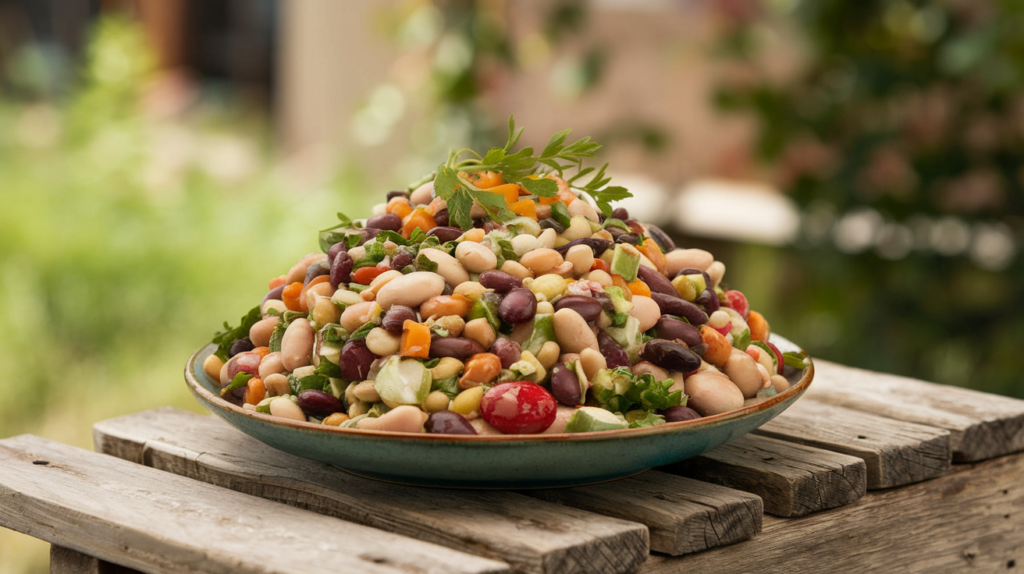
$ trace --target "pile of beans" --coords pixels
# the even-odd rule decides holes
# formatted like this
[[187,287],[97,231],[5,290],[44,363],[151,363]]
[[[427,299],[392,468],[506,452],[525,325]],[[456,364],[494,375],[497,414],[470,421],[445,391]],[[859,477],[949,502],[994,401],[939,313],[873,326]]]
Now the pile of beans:
[[[465,230],[449,225],[446,201],[434,197],[431,182],[410,193],[392,191],[367,220],[356,220],[320,235],[325,252],[303,256],[284,274],[270,280],[268,290],[243,335],[204,361],[204,371],[223,386],[225,399],[276,417],[370,430],[464,434],[562,433],[580,407],[630,409],[615,412],[623,427],[681,421],[728,412],[788,389],[781,352],[768,342],[769,325],[762,315],[751,310],[742,292],[723,288],[724,265],[703,249],[679,249],[658,227],[637,222],[619,207],[607,218],[570,192],[564,182],[555,178],[561,190],[556,198],[535,198],[521,188],[522,199],[534,199],[534,208],[510,221],[492,221],[478,204],[474,206],[475,227]],[[629,388],[640,385],[657,390],[655,400],[639,400]],[[489,180],[501,184],[500,174],[490,173]]]

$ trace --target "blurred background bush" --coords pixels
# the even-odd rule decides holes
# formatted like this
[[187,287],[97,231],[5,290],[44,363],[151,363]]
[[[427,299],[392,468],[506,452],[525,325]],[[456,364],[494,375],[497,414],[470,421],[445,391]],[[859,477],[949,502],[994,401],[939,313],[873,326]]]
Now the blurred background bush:
[[[816,357],[1024,398],[1019,348],[1024,339],[1022,236],[1024,229],[1024,39],[1024,7],[1017,1],[795,0],[389,1],[161,0],[0,0],[0,359],[6,368],[6,400],[0,403],[0,437],[29,432],[89,448],[95,420],[165,404],[198,410],[179,376],[186,357],[226,319],[235,322],[264,291],[264,282],[316,247],[315,234],[339,210],[355,215],[438,164],[449,148],[498,144],[509,112],[527,129],[524,142],[537,145],[565,126],[595,137],[617,180],[637,195],[626,204],[635,217],[659,223],[683,245],[709,248],[730,268],[726,278],[771,320],[773,329],[803,344]],[[0,572],[46,572],[46,544],[0,530]]]

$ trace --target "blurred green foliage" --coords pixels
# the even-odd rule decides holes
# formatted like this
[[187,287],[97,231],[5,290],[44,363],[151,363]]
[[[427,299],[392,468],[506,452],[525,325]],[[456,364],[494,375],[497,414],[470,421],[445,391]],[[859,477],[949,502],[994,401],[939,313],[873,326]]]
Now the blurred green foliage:
[[[795,250],[769,251],[747,248],[736,268],[746,275],[761,257],[772,261],[770,303],[775,327],[807,345],[811,353],[855,365],[1024,397],[1017,345],[1024,337],[1024,259],[1021,255],[1024,218],[1024,43],[1019,32],[1024,22],[1024,4],[1010,0],[970,2],[799,0],[794,2],[748,3],[749,10],[736,11],[722,44],[732,63],[747,71],[742,80],[722,85],[716,99],[725,110],[752,114],[759,123],[755,149],[776,175],[778,183],[808,212],[804,234]],[[761,73],[757,63],[767,20],[779,23],[803,49],[798,72],[784,79]],[[859,212],[869,224],[864,241],[852,246],[847,238],[855,220],[843,218]]]

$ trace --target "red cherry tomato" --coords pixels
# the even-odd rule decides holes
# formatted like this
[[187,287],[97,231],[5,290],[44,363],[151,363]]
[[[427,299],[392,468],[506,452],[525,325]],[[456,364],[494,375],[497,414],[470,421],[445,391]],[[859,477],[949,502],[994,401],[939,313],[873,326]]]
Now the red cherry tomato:
[[556,401],[548,391],[539,385],[526,381],[502,383],[493,387],[484,394],[480,406],[480,414],[485,421],[502,432],[510,434],[532,434],[539,433],[551,426],[556,416]]
[[746,297],[743,293],[737,290],[730,290],[725,292],[730,307],[736,311],[746,320],[749,318],[750,307]]
[[362,285],[368,285],[379,275],[388,270],[388,267],[363,267],[354,272],[351,277],[353,282]]
[[784,368],[784,360],[782,352],[778,348],[777,346],[770,342],[765,341],[765,344],[772,350],[775,355],[777,362],[777,374],[782,375]]

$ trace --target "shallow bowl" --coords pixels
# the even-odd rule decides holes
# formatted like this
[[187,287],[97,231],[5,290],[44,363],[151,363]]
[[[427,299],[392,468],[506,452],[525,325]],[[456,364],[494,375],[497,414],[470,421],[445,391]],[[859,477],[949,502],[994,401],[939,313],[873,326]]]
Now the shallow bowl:
[[[386,481],[427,486],[470,488],[546,488],[596,483],[621,478],[655,467],[694,457],[748,433],[774,418],[800,397],[813,380],[813,364],[788,376],[793,385],[785,392],[738,410],[695,420],[663,424],[653,427],[573,434],[476,436],[401,433],[340,428],[279,418],[241,408],[219,397],[220,385],[206,374],[201,364],[217,347],[209,344],[193,354],[186,365],[185,378],[190,391],[206,408],[243,432],[275,448],[301,457],[325,462],[352,473]],[[770,338],[784,352],[801,350],[779,335]]]

